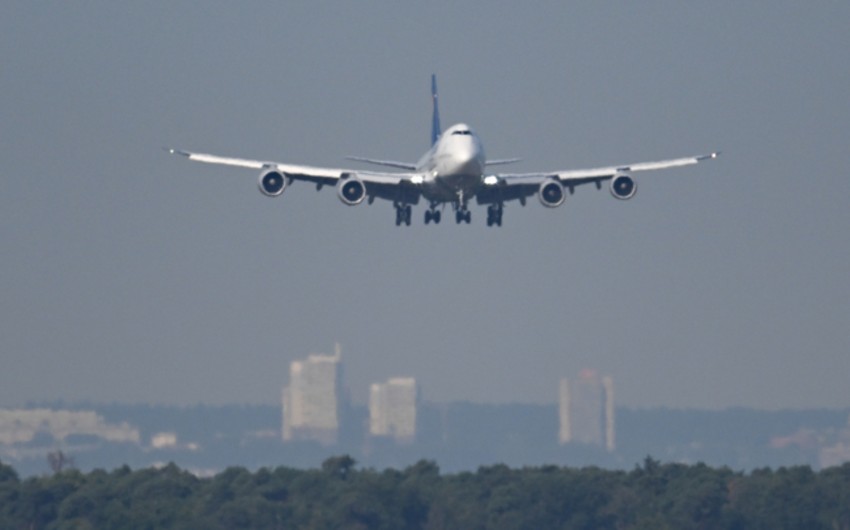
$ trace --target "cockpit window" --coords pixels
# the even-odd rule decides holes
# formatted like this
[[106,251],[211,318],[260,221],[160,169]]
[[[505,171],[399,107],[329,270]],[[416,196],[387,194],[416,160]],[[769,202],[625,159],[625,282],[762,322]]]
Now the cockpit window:
[[452,132],[452,135],[471,135],[471,131],[469,130],[457,130]]

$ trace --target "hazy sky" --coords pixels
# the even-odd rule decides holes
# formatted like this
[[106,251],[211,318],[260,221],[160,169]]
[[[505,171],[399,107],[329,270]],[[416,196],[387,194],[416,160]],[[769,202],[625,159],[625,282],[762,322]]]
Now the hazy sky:
[[[850,5],[846,2],[539,2],[375,2],[209,2],[3,2],[0,6],[0,407],[52,399],[165,403],[277,403],[292,360],[342,344],[347,383],[355,401],[365,402],[369,383],[395,375],[416,376],[428,401],[555,402],[558,379],[590,366],[615,377],[618,404],[633,407],[850,407],[850,171]],[[344,207],[333,190],[297,183],[274,201],[257,192],[257,172],[192,163],[161,151],[163,146],[306,164],[340,166],[345,154],[415,161],[429,146],[431,72],[438,74],[444,127],[463,120],[478,131],[491,158],[524,157],[515,171],[569,169],[724,151],[719,161],[638,176],[638,196],[625,203],[591,187],[581,188],[559,209],[508,204],[502,229],[487,228],[484,207],[472,210],[472,225],[423,225],[423,206],[415,207],[412,228],[396,228],[391,203]]]

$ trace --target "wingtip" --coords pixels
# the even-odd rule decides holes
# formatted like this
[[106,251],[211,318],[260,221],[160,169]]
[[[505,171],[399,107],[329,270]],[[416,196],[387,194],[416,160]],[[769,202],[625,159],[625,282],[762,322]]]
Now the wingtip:
[[169,147],[163,147],[163,151],[164,150],[170,154],[174,154],[188,157],[191,155],[187,152],[177,149]]

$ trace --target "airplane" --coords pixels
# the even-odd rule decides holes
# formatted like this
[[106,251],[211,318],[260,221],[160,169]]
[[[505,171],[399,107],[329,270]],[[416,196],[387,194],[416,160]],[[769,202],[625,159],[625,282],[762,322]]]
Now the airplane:
[[604,181],[608,181],[611,194],[619,200],[631,199],[637,191],[637,185],[632,173],[685,166],[717,158],[719,153],[665,160],[577,170],[562,170],[532,173],[490,173],[488,167],[518,162],[517,158],[487,161],[480,137],[466,124],[458,123],[442,131],[440,125],[436,76],[431,75],[432,115],[431,148],[415,163],[358,157],[346,157],[352,161],[395,168],[394,172],[327,168],[229,157],[165,148],[169,152],[199,162],[247,168],[261,171],[258,182],[260,193],[270,197],[279,197],[294,180],[313,183],[319,191],[325,186],[335,186],[340,200],[349,207],[366,201],[371,205],[376,198],[392,201],[396,211],[395,226],[411,225],[412,207],[424,199],[429,205],[423,216],[425,224],[441,222],[441,207],[448,203],[452,206],[457,224],[471,222],[470,202],[473,198],[480,205],[487,205],[487,226],[502,226],[504,203],[517,199],[524,207],[528,197],[536,194],[544,207],[553,208],[564,204],[568,191],[571,196],[577,186],[593,183],[600,190]]

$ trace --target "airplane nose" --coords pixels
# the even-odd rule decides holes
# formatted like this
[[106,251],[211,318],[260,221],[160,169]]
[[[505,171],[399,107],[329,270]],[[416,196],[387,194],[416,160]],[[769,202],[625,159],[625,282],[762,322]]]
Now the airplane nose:
[[481,158],[474,148],[463,152],[456,153],[454,160],[457,174],[472,175],[481,175],[484,169]]
[[459,160],[457,172],[461,174],[472,175],[479,175],[483,172],[483,168],[481,164],[479,159],[475,157],[470,157],[463,160]]

